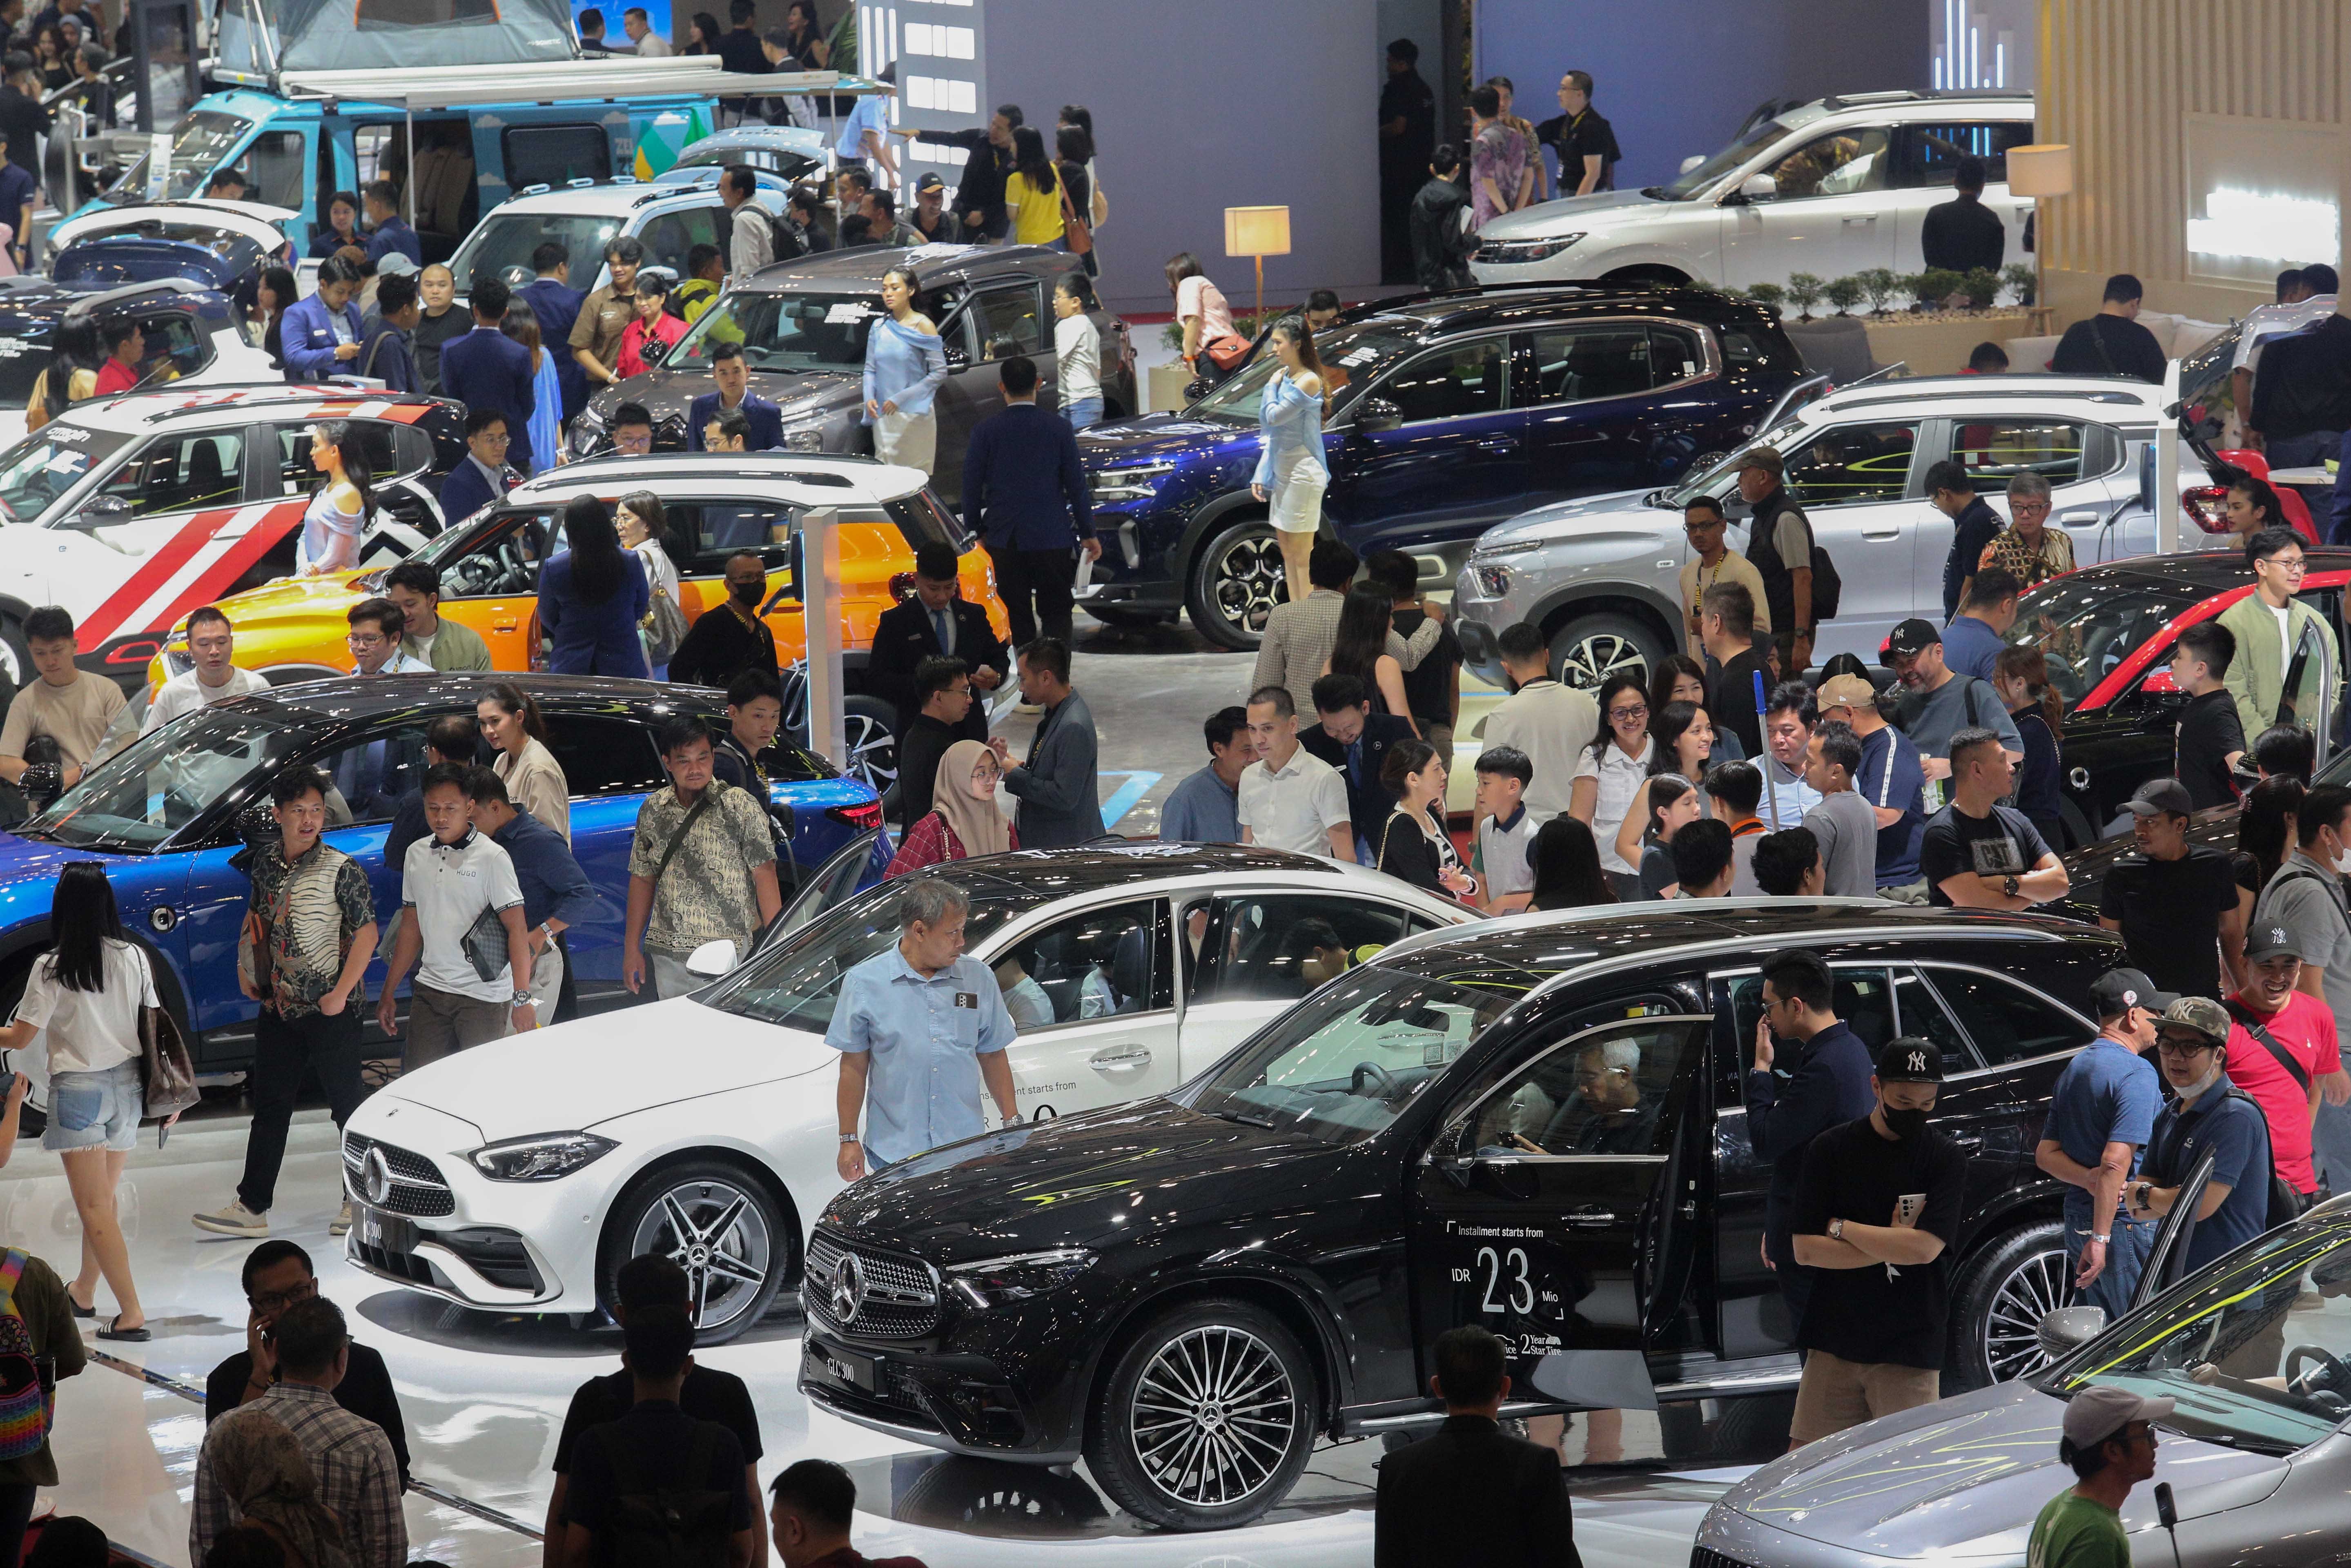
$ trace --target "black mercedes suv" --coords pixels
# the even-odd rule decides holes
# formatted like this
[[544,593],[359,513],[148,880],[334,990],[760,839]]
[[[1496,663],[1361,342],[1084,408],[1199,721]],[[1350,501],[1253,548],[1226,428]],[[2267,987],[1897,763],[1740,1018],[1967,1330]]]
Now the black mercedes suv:
[[[1516,1415],[1579,1408],[1655,1408],[1677,1454],[1785,1447],[1787,1396],[1799,1375],[1788,1312],[1759,1251],[1767,1174],[1745,1137],[1740,1077],[1761,1011],[1759,961],[1785,946],[1819,950],[1835,971],[1838,1012],[1874,1047],[1901,1032],[1936,1039],[1953,1065],[1936,1119],[1970,1154],[1966,1222],[1955,1253],[1949,1389],[2016,1376],[2043,1363],[2032,1329],[2065,1294],[2059,1189],[2032,1162],[2050,1086],[2070,1053],[2090,1039],[2089,985],[2121,956],[2116,938],[2065,922],[1854,901],[1708,903],[1514,918],[1408,938],[1328,984],[1168,1097],[985,1135],[908,1161],[844,1190],[818,1220],[808,1247],[801,1388],[843,1417],[935,1448],[1049,1465],[1085,1458],[1097,1483],[1137,1518],[1172,1529],[1221,1528],[1255,1519],[1290,1489],[1317,1438],[1407,1431],[1441,1418],[1425,1392],[1436,1335],[1465,1321],[1487,1323],[1510,1345]],[[1249,938],[1211,928],[1203,945]],[[1708,1430],[1701,1401],[1725,1401]]]

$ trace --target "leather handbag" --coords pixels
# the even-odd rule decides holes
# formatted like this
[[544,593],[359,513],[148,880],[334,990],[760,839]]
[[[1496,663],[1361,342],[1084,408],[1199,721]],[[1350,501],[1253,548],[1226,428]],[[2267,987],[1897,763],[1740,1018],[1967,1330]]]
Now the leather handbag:
[[[167,1008],[141,1008],[139,1030],[141,1046],[142,1120],[162,1122],[195,1105],[200,1100],[192,1058],[177,1025]],[[159,1148],[163,1134],[159,1128]]]
[[1066,178],[1060,182],[1060,201],[1065,226],[1064,243],[1069,253],[1081,256],[1090,254],[1093,249],[1091,219],[1078,214],[1070,197]]

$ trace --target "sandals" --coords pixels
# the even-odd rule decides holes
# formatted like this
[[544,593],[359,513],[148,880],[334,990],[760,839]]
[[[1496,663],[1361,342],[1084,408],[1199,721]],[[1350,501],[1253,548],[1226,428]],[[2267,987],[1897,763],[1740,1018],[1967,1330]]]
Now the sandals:
[[78,1319],[89,1319],[96,1317],[95,1305],[86,1308],[74,1301],[68,1289],[67,1292],[69,1308],[74,1318]]
[[134,1343],[151,1342],[152,1336],[151,1330],[143,1325],[127,1330],[119,1328],[120,1317],[119,1313],[107,1326],[97,1331],[96,1337],[102,1340]]

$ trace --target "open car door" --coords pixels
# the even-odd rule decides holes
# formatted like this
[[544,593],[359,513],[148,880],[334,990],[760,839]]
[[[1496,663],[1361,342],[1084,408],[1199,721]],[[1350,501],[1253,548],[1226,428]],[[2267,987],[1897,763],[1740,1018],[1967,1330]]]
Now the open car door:
[[2195,1212],[2214,1169],[2215,1156],[2209,1153],[2199,1161],[2179,1190],[2179,1197],[2158,1230],[2142,1271],[2131,1306],[2134,1311],[2179,1281],[2186,1273],[2186,1260],[2196,1225]]

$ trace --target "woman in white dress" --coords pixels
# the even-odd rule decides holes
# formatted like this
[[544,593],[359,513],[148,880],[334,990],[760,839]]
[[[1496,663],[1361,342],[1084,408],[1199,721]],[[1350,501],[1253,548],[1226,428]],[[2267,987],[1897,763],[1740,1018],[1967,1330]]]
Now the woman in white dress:
[[1300,318],[1287,318],[1273,327],[1270,341],[1280,365],[1266,384],[1260,406],[1261,456],[1252,479],[1252,495],[1259,501],[1270,501],[1270,518],[1282,551],[1290,600],[1301,600],[1311,591],[1307,563],[1321,521],[1321,506],[1330,478],[1322,442],[1323,381],[1311,330]]

